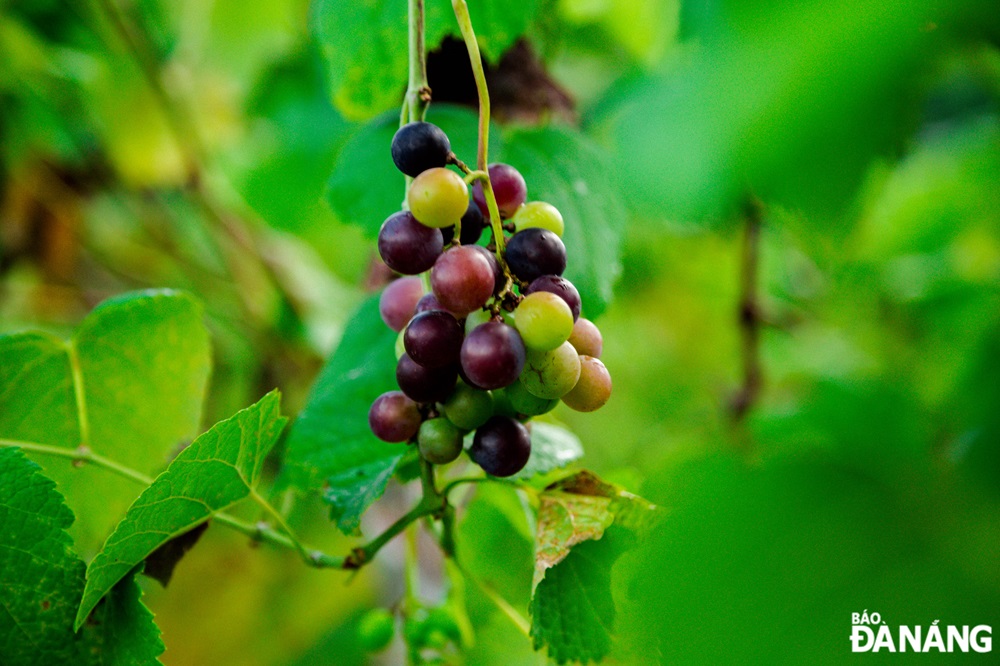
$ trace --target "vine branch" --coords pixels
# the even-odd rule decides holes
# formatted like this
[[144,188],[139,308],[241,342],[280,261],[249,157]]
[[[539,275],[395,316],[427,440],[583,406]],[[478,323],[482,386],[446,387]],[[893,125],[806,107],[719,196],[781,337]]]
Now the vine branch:
[[743,212],[744,230],[740,274],[740,297],[738,305],[738,317],[742,354],[742,383],[733,398],[731,406],[733,420],[742,421],[756,403],[763,385],[763,368],[760,356],[760,339],[763,320],[760,299],[758,291],[759,273],[760,238],[764,212],[764,204],[754,196],[749,196],[744,205]]

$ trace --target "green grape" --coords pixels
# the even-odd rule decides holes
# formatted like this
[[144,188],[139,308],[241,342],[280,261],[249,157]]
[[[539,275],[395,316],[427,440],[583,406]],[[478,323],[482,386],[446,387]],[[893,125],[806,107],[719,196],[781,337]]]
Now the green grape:
[[395,346],[395,355],[397,362],[406,352],[404,342],[404,337],[406,330],[405,326],[399,333],[396,339]]
[[419,450],[424,459],[435,464],[448,464],[458,458],[463,449],[463,439],[461,431],[449,420],[442,417],[438,417],[423,422],[420,427],[417,439]]
[[468,207],[469,202],[468,187],[460,175],[444,167],[437,167],[422,172],[411,183],[407,196],[410,212],[420,223],[433,228],[444,228],[453,226],[462,218]]
[[393,616],[387,609],[377,608],[369,611],[362,616],[357,628],[357,638],[360,645],[366,652],[377,652],[386,648],[391,641],[395,632],[395,625]]
[[610,375],[603,362],[598,359],[587,356],[580,356],[581,371],[579,380],[572,390],[562,397],[563,402],[572,409],[583,412],[595,411],[604,405],[610,397],[612,389],[612,383]]
[[513,382],[515,383],[500,390],[493,391],[493,415],[504,416],[514,418],[518,417],[518,412],[513,405],[508,394],[507,389],[520,382]]
[[518,381],[503,389],[503,392],[513,408],[518,414],[529,416],[538,416],[550,412],[558,403],[560,399],[551,399],[539,398],[528,391],[525,387],[522,382]]
[[442,412],[449,421],[459,428],[465,430],[473,430],[483,424],[493,414],[494,406],[494,399],[490,391],[486,391],[474,388],[463,382],[459,382],[452,394],[445,403],[441,404]]
[[564,221],[560,212],[553,205],[540,201],[533,201],[522,205],[515,213],[512,219],[517,231],[528,228],[540,228],[549,230],[561,237],[564,232]]
[[554,350],[546,351],[529,351],[523,372],[520,376],[520,381],[529,392],[537,397],[548,399],[557,399],[562,397],[574,387],[579,379],[581,370],[581,362],[578,353],[567,341]]
[[486,310],[479,309],[468,314],[465,321],[465,331],[467,335],[469,333],[478,326],[490,320],[492,316],[490,312]]
[[525,345],[529,350],[546,351],[557,348],[569,338],[573,331],[574,323],[571,309],[563,299],[551,292],[539,291],[525,296],[515,310],[515,326],[521,335]]

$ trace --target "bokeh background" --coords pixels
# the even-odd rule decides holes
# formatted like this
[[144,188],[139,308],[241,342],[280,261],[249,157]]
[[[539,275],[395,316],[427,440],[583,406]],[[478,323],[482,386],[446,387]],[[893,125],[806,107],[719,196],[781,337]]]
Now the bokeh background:
[[[620,275],[599,319],[616,394],[597,414],[556,413],[585,443],[584,465],[664,506],[668,517],[649,542],[619,559],[613,571],[619,638],[611,663],[850,663],[850,613],[877,610],[889,624],[1000,624],[1000,14],[995,0],[778,1],[534,0],[512,3],[469,2],[489,57],[498,131],[507,136],[550,124],[588,144],[600,160],[585,166],[574,220],[584,235],[610,227],[621,244]],[[359,1],[9,0],[0,3],[0,333],[30,327],[67,333],[99,300],[140,287],[181,287],[204,301],[216,359],[204,422],[211,425],[278,385],[294,416],[354,307],[383,283],[370,240],[382,217],[358,219],[357,210],[402,198],[402,179],[393,175],[387,141],[406,79],[393,77],[407,42],[368,21],[373,3]],[[398,602],[402,587],[398,550],[358,576],[305,569],[291,553],[250,547],[240,535],[210,529],[165,590],[149,583],[147,598],[165,635],[167,665],[398,664],[401,648],[370,658],[356,646],[355,625],[366,609]],[[458,545],[516,608],[526,610],[531,573],[529,525],[511,524],[502,493],[468,515]],[[470,137],[474,98],[463,46],[447,40],[430,58],[433,111],[454,136]],[[468,608],[479,635],[467,654],[469,664],[545,664],[496,606],[471,593]],[[310,541],[333,552],[346,547],[318,502],[296,503],[291,519]],[[406,491],[393,486],[364,526],[384,525],[407,505]],[[538,162],[520,150],[530,189],[557,163],[542,147]],[[372,47],[366,70],[344,69],[344,52]],[[424,594],[442,594],[436,561],[428,553]],[[955,659],[995,664],[992,655],[954,655]],[[906,664],[913,655],[863,655]],[[405,17],[404,2],[380,4]],[[426,0],[440,16],[448,2]]]

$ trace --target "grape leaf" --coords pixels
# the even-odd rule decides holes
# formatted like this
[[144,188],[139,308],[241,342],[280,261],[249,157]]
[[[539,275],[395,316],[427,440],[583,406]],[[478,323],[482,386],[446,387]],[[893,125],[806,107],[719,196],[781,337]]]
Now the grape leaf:
[[584,452],[580,440],[570,431],[562,427],[542,422],[534,422],[530,425],[531,437],[531,452],[527,465],[514,477],[520,479],[526,479],[561,468],[582,457]]
[[615,613],[610,587],[612,565],[638,534],[647,532],[655,522],[657,511],[655,506],[600,479],[590,472],[582,471],[548,487],[540,496],[535,555],[535,570],[530,608],[532,619],[531,633],[536,649],[547,646],[550,657],[560,663],[568,661],[599,661],[610,651]]
[[10,666],[45,664],[71,664],[90,665],[159,663],[157,658],[164,649],[151,613],[141,602],[141,592],[131,576],[121,581],[95,611],[94,620],[77,633],[73,631],[72,621],[84,586],[85,565],[73,552],[72,541],[66,530],[75,519],[50,480],[41,474],[39,467],[13,446],[0,449],[0,663]]
[[[401,104],[407,78],[408,56],[408,37],[407,4],[405,0],[359,1],[348,3],[336,0],[317,0],[312,7],[311,25],[328,63],[332,97],[339,110],[350,119],[365,119]],[[483,54],[494,62],[529,28],[539,10],[540,0],[522,0],[515,11],[499,0],[469,0],[469,10]],[[447,34],[459,35],[458,25],[448,2],[425,3],[426,23],[425,40],[428,49],[434,49]]]
[[607,157],[601,150],[578,133],[569,129],[552,126],[547,128],[517,130],[505,133],[501,154],[502,160],[518,169],[528,183],[528,200],[545,200],[559,209],[565,221],[564,241],[567,251],[568,261],[565,275],[579,290],[585,315],[591,318],[601,315],[612,296],[612,288],[621,271],[620,255],[626,217],[618,192],[611,182]]
[[[381,225],[389,215],[399,210],[404,194],[404,179],[392,161],[390,150],[392,138],[399,126],[399,113],[391,112],[382,115],[361,126],[347,142],[339,154],[327,186],[327,198],[332,210],[341,220],[360,226],[368,237],[375,238]],[[476,113],[466,108],[435,103],[428,111],[427,120],[441,127],[448,136],[453,150],[457,156],[476,159],[478,122]],[[494,132],[490,136],[494,146],[499,145],[499,136]]]
[[[0,437],[71,448],[83,443],[96,452],[147,474],[155,474],[165,465],[173,451],[197,432],[210,365],[208,334],[201,320],[201,307],[192,297],[175,291],[148,291],[124,295],[101,303],[86,318],[68,343],[42,334],[28,333],[0,337]],[[133,481],[104,475],[97,487],[89,470],[70,465],[66,460],[38,455],[37,460],[79,516],[71,530],[81,554],[96,551],[137,493]]]
[[104,595],[133,568],[170,540],[188,532],[236,502],[249,496],[255,489],[266,456],[276,442],[287,420],[280,415],[280,394],[273,390],[254,405],[215,425],[179,454],[165,471],[137,498],[87,570],[87,582],[76,619],[75,627],[79,628]]
[[365,509],[380,497],[406,449],[403,445],[386,443],[376,439],[369,429],[367,416],[371,403],[382,393],[395,388],[395,333],[382,322],[378,310],[378,297],[372,297],[361,305],[346,327],[342,340],[322,371],[303,410],[289,433],[284,467],[278,484],[308,491],[322,490],[325,500],[331,504],[331,517],[346,534],[356,532]]

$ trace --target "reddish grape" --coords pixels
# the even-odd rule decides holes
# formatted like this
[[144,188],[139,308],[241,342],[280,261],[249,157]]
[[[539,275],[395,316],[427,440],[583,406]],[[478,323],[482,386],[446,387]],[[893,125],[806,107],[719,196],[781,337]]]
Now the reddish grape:
[[562,298],[569,306],[573,315],[574,321],[579,319],[581,311],[581,299],[578,291],[574,285],[568,280],[562,277],[555,275],[544,275],[533,280],[523,294],[527,295],[540,291],[546,291],[554,294]]
[[589,412],[600,408],[609,400],[612,389],[612,382],[608,370],[600,360],[589,356],[580,356],[581,370],[579,380],[574,388],[562,397],[563,402],[572,409],[583,412]]
[[415,308],[414,315],[420,314],[424,312],[433,311],[441,311],[448,312],[441,304],[433,293],[427,293],[418,301]]
[[380,230],[378,240],[379,253],[386,265],[395,271],[407,275],[416,275],[429,269],[443,252],[443,240],[439,229],[433,229],[419,223],[413,215],[405,210],[393,214],[384,222]]
[[391,391],[383,394],[376,399],[369,410],[369,424],[372,431],[379,439],[388,442],[403,442],[408,440],[416,434],[420,425],[421,417],[415,402],[399,391]]
[[519,333],[512,327],[496,321],[491,321],[481,325],[468,334],[462,346],[460,357],[463,372],[472,384],[480,388],[489,390],[501,388],[516,381],[524,366],[526,357],[526,350]]
[[469,452],[471,458],[487,473],[499,477],[507,477],[517,473],[526,465],[531,453],[531,443],[530,434],[525,426],[512,418],[503,416],[494,416],[476,430],[473,444]]
[[503,271],[494,253],[481,246],[476,245],[470,246],[484,255],[491,267],[494,279],[494,294],[500,293],[506,284],[506,279],[504,276]]
[[442,254],[434,264],[430,279],[433,292],[440,304],[455,315],[464,316],[474,310],[481,308],[492,295],[495,283],[494,273],[488,260],[476,246],[458,246],[450,249]]
[[516,277],[525,282],[530,282],[544,275],[561,275],[566,267],[566,249],[560,237],[549,230],[538,228],[529,228],[514,234],[506,245],[506,261],[511,271]]
[[451,393],[457,381],[457,369],[453,366],[447,366],[439,368],[427,368],[418,364],[405,353],[398,361],[396,372],[397,383],[404,394],[411,399],[420,403],[431,403],[445,400]]
[[413,316],[418,302],[423,297],[423,287],[419,277],[405,277],[393,281],[386,286],[382,293],[379,303],[379,309],[381,317],[388,327],[397,332],[401,331]]
[[602,336],[597,326],[590,321],[584,318],[580,318],[574,325],[573,331],[568,340],[571,345],[576,349],[579,354],[596,358],[601,356],[603,348],[603,343]]
[[[501,163],[495,163],[488,166],[488,172],[491,184],[502,219],[510,218],[527,199],[527,188],[523,176],[512,166]],[[489,212],[481,182],[477,181],[473,189],[474,199],[486,218],[489,219]]]
[[406,327],[404,338],[404,346],[407,354],[416,362],[425,367],[433,368],[457,364],[464,336],[461,324],[449,313],[442,311],[432,311],[419,314],[412,319]]

